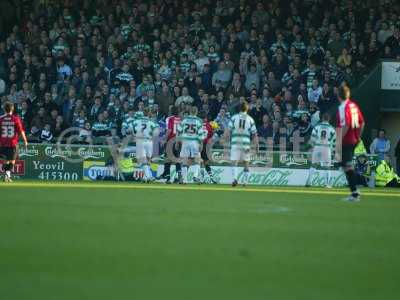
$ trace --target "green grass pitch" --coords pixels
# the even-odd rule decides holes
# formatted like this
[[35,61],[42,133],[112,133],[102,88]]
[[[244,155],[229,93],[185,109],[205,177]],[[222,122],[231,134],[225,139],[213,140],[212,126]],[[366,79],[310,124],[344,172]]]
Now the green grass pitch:
[[330,190],[293,188],[249,187],[234,190],[227,186],[181,186],[85,183],[68,184],[59,183],[18,182],[11,185],[0,184],[0,300],[135,299],[139,300],[168,299],[180,300],[293,299],[297,300],[398,299],[400,291],[400,194],[394,190],[364,190],[361,203],[348,203],[339,200],[347,194],[345,189]]

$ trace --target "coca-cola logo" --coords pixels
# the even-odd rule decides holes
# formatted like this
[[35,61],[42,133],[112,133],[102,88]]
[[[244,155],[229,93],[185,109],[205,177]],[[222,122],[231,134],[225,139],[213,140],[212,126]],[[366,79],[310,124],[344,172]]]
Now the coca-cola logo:
[[238,181],[241,182],[246,182],[247,184],[262,185],[286,186],[290,185],[289,184],[289,176],[294,172],[290,170],[283,170],[273,169],[266,172],[242,172],[239,174]]

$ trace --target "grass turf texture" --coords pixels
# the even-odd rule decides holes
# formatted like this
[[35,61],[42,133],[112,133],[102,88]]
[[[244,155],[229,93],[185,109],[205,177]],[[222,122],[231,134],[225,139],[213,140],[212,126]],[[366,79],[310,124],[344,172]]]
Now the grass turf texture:
[[0,299],[8,300],[39,299],[222,299],[396,299],[400,292],[400,194],[393,190],[365,192],[360,203],[346,203],[338,200],[348,193],[342,189],[334,190],[290,188],[249,188],[233,190],[226,186],[188,186],[97,184],[75,184],[21,182],[10,185],[0,185]]

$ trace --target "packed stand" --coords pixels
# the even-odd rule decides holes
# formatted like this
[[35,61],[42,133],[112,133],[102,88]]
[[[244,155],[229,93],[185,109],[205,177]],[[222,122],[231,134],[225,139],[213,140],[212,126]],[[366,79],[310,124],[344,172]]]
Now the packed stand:
[[172,1],[92,1],[82,0],[43,6],[14,27],[0,43],[0,93],[2,102],[9,100],[15,103],[19,114],[23,119],[31,141],[51,143],[61,137],[69,137],[64,131],[70,127],[79,128],[79,143],[104,143],[107,136],[116,141],[129,134],[126,124],[146,107],[152,109],[152,115],[162,126],[174,105],[184,116],[192,106],[197,106],[201,117],[218,123],[221,133],[241,102],[250,102],[250,114],[255,120],[260,137],[273,139],[276,147],[282,137],[287,139],[288,146],[295,131],[307,141],[313,127],[319,122],[321,113],[335,111],[337,106],[337,87],[343,80],[353,85],[360,81],[378,58],[400,58],[400,9],[396,1],[314,1],[310,0],[276,1]]

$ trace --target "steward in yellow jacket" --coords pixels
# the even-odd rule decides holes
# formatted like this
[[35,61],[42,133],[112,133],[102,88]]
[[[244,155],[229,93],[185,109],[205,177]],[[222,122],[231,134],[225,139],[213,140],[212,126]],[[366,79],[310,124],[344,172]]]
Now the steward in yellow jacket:
[[380,162],[376,169],[376,186],[385,187],[400,187],[400,178],[394,171],[393,167],[388,163],[389,159],[388,160],[386,156],[385,159]]

